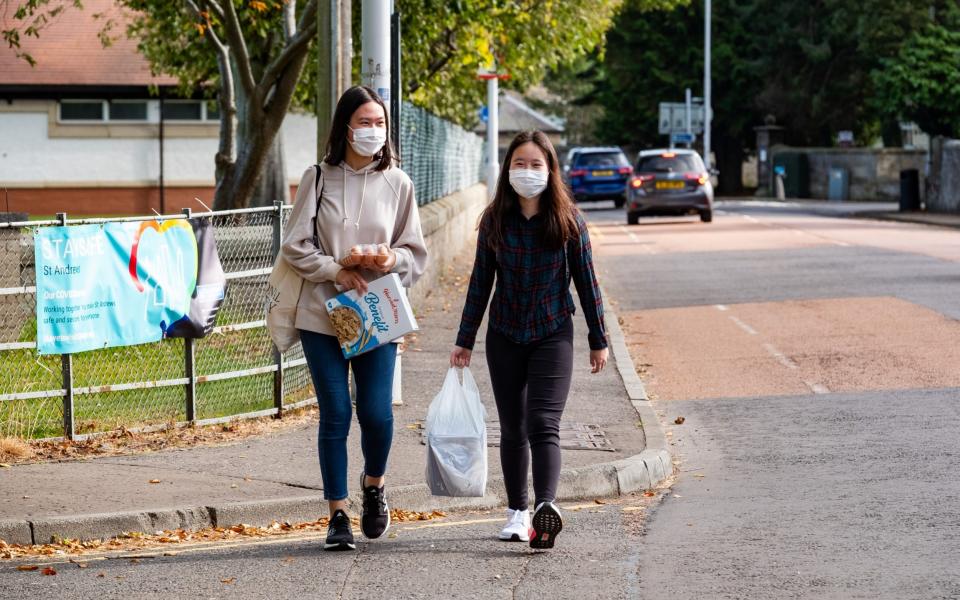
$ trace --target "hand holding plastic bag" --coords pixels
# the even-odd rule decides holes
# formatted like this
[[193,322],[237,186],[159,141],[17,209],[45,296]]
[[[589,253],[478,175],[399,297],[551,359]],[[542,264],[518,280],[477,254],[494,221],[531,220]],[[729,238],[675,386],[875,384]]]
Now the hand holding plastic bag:
[[469,369],[463,368],[463,383],[459,380],[456,369],[450,367],[441,390],[433,400],[428,410],[426,422],[427,455],[426,478],[432,494],[437,496],[480,497],[484,495],[487,475],[487,442],[485,421],[486,411],[481,401],[476,383]]

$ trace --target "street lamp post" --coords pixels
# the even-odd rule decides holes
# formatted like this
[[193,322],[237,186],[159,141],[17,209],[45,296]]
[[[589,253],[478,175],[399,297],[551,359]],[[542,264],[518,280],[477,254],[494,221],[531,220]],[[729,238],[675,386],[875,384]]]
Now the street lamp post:
[[708,172],[711,167],[711,125],[712,121],[711,84],[711,26],[712,0],[704,0],[705,4],[704,31],[704,129],[703,140],[704,154],[703,158]]

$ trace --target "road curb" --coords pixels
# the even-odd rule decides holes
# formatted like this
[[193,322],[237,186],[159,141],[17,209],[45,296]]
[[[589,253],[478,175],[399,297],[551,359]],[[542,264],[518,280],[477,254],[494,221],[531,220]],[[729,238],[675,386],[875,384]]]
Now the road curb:
[[[325,513],[325,502],[320,494],[228,503],[218,505],[41,518],[30,520],[0,520],[0,539],[16,544],[48,544],[53,537],[80,539],[108,538],[129,532],[154,533],[161,530],[224,527],[240,524],[263,526],[275,521],[306,522],[315,520]],[[637,413],[646,441],[646,449],[635,455],[614,461],[560,471],[558,502],[617,496],[653,488],[673,473],[673,464],[667,441],[641,381],[637,374],[616,314],[607,309],[607,325],[613,358],[630,401]],[[392,507],[415,511],[491,509],[504,506],[507,499],[502,477],[488,479],[486,495],[478,498],[444,498],[432,496],[425,483],[393,487],[388,490],[388,501]],[[348,499],[352,508],[360,508],[360,494],[356,493]]]

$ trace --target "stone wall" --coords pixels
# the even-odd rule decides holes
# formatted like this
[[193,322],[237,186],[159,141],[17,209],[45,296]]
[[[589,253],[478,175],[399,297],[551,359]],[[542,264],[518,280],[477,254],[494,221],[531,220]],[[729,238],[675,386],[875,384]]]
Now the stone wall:
[[410,291],[410,298],[414,307],[418,307],[429,291],[437,286],[440,278],[453,258],[461,252],[467,243],[471,243],[481,213],[488,203],[487,188],[482,184],[477,184],[419,208],[422,227],[430,257],[430,261],[426,273]]
[[939,140],[933,145],[935,154],[931,172],[932,183],[926,207],[929,212],[953,213],[960,213],[960,140]]
[[807,155],[809,170],[809,187],[810,197],[816,199],[828,199],[830,168],[845,168],[848,172],[849,192],[848,199],[854,201],[898,201],[900,197],[900,170],[915,169],[919,170],[921,197],[923,193],[926,151],[922,150],[893,148],[803,148],[778,146],[772,149],[773,156],[780,152],[801,152]]

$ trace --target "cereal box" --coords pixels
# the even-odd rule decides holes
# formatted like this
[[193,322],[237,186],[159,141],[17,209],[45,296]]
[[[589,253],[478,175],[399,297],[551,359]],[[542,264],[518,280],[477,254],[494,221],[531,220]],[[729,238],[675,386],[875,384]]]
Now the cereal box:
[[389,274],[368,284],[368,292],[360,298],[355,290],[350,290],[326,301],[326,308],[339,341],[345,358],[351,358],[397,339],[408,333],[418,330],[418,326],[404,289],[397,274]]

